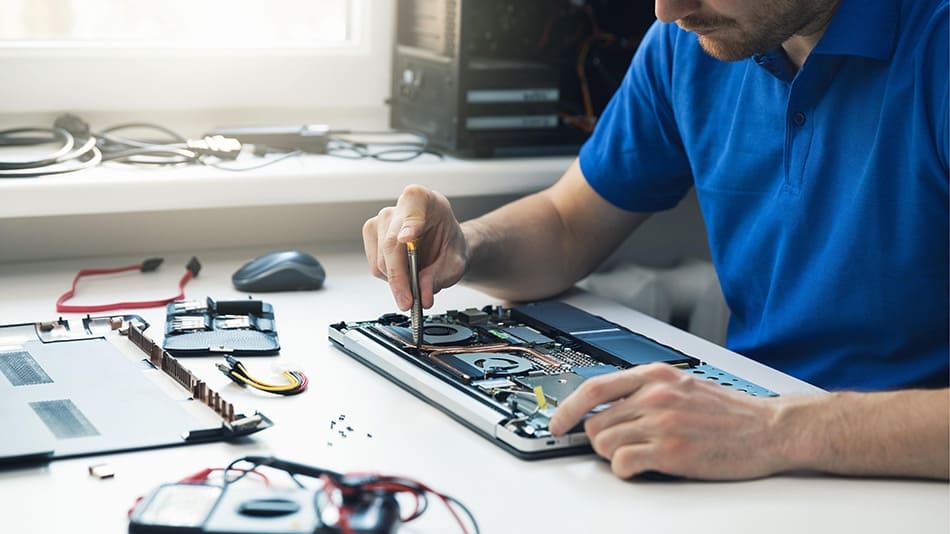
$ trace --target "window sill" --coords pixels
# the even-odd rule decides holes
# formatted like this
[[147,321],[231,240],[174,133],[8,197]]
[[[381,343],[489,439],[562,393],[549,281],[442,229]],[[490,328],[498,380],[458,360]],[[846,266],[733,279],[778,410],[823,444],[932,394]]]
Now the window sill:
[[254,171],[234,172],[206,167],[147,169],[118,166],[106,166],[65,175],[34,178],[0,180],[0,219],[73,215],[107,214],[194,209],[338,203],[395,199],[407,184],[418,183],[436,190],[451,198],[509,194],[524,194],[539,190],[555,182],[568,167],[571,157],[476,160],[442,159],[426,156],[411,162],[391,163],[368,160],[347,160],[324,156],[308,155],[292,158]]

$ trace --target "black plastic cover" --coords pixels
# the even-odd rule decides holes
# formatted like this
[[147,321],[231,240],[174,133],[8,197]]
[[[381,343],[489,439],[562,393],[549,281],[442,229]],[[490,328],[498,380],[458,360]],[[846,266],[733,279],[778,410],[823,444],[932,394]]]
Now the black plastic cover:
[[545,301],[517,307],[511,310],[512,319],[522,322],[552,337],[565,338],[576,343],[582,349],[598,356],[605,361],[621,367],[628,367],[656,362],[672,364],[688,363],[697,364],[699,360],[649,338],[563,302],[555,301]]

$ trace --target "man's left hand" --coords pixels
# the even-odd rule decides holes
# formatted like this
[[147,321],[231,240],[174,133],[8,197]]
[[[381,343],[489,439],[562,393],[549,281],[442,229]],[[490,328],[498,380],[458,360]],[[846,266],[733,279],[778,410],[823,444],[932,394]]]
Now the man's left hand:
[[781,406],[779,399],[757,398],[725,388],[712,381],[704,380],[666,364],[650,364],[589,379],[560,404],[550,423],[552,434],[561,435],[576,425],[586,414],[599,405],[610,403],[609,407],[587,419],[584,428],[596,453],[610,461],[613,472],[619,477],[627,478],[646,471],[653,471],[699,479],[745,479],[766,476],[792,467],[783,463],[783,437],[776,424]]

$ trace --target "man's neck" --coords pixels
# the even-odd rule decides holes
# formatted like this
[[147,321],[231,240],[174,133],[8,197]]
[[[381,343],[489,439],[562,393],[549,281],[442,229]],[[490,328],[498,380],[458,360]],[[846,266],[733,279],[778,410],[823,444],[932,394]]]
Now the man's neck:
[[812,23],[808,24],[797,33],[785,41],[782,46],[791,61],[797,68],[801,68],[808,56],[820,40],[841,0],[833,0],[828,2],[825,7],[816,16]]

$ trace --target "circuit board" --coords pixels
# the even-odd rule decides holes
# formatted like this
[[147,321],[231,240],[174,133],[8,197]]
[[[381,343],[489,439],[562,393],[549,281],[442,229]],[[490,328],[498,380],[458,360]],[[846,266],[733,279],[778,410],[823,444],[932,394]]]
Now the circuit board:
[[[664,362],[729,388],[755,396],[777,396],[773,392],[635,332],[562,302],[548,301],[512,308],[489,306],[479,309],[452,310],[425,318],[421,346],[413,344],[409,318],[400,314],[387,314],[370,321],[346,322],[331,325],[330,338],[348,353],[482,433],[504,441],[503,433],[518,437],[517,442],[542,440],[546,447],[531,446],[520,453],[535,452],[541,449],[574,449],[583,444],[580,438],[566,441],[555,439],[548,430],[548,423],[556,407],[588,378],[652,362]],[[473,399],[498,414],[497,423],[506,432],[490,431],[485,425],[472,422],[474,409],[460,415],[452,396]],[[420,370],[435,380],[450,385],[455,392],[433,389],[430,380],[414,370]]]

